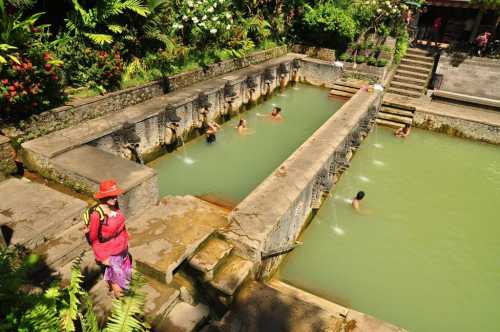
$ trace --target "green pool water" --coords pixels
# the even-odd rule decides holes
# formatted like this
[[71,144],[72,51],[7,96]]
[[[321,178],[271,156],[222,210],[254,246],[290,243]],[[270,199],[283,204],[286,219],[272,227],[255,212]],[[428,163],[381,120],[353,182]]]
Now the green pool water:
[[[188,143],[177,151],[157,159],[149,164],[159,173],[160,195],[193,195],[202,196],[232,206],[239,202],[247,195],[276,168],[339,108],[344,103],[328,98],[328,90],[300,84],[285,90],[284,94],[279,94],[241,114],[241,117],[247,120],[249,128],[249,135],[240,135],[235,128],[240,117],[236,117],[225,123],[217,134],[217,142],[211,146],[207,144],[204,137],[200,137]],[[282,108],[283,121],[276,121],[257,115],[269,114],[274,104]]]
[[[326,201],[303,235],[304,244],[288,255],[278,274],[279,279],[339,303],[413,331],[423,332],[500,331],[500,152],[499,147],[414,129],[407,139],[396,139],[386,128],[377,128],[364,142],[354,158],[351,166],[342,177],[331,198]],[[367,192],[359,213],[353,211],[349,201],[359,189]]]

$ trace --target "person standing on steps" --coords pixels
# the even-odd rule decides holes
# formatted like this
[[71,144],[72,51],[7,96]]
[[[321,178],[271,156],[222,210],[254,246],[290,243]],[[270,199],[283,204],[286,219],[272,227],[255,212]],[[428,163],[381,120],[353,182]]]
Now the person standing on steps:
[[94,196],[100,203],[88,209],[84,212],[83,217],[85,224],[84,232],[88,242],[91,246],[97,263],[104,268],[104,280],[107,281],[110,290],[116,298],[122,297],[124,290],[128,289],[132,274],[132,260],[129,254],[128,249],[129,236],[125,224],[125,218],[119,207],[118,198],[124,191],[118,187],[116,181],[112,180],[105,180],[100,183],[99,190]]

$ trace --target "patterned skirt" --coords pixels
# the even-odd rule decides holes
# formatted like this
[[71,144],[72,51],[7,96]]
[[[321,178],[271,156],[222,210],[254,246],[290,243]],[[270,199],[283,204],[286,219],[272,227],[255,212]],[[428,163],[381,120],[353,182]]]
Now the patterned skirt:
[[119,285],[123,289],[128,289],[132,274],[132,263],[130,255],[129,256],[128,252],[123,255],[111,256],[109,258],[109,265],[105,269],[104,276],[104,280],[110,283],[114,283]]

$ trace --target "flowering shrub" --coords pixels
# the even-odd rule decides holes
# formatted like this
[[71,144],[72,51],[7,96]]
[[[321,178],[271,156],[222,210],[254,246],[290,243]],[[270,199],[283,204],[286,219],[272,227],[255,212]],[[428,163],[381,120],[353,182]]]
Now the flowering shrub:
[[0,67],[0,116],[21,117],[31,113],[48,109],[60,105],[66,98],[62,88],[63,77],[61,68],[63,63],[55,58],[48,52],[34,45],[23,54],[16,54],[17,62],[13,60],[6,64]]
[[227,0],[200,0],[196,1],[190,0],[181,2],[179,9],[179,21],[173,25],[174,30],[182,32],[185,38],[199,46],[207,45],[212,42],[221,42],[228,39],[233,23],[233,14],[231,10],[231,1]]

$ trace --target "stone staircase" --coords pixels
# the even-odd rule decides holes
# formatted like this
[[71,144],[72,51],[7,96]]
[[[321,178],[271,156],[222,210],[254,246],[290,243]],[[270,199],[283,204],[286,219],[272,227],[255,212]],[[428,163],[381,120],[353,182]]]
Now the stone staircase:
[[417,98],[424,94],[428,83],[431,76],[435,60],[434,56],[430,56],[427,51],[417,48],[409,48],[406,54],[397,68],[395,74],[392,79],[389,87],[386,92],[390,93],[405,96],[413,98]]
[[[227,310],[238,290],[252,274],[253,263],[233,253],[233,245],[225,241],[217,231],[228,224],[227,215],[228,211],[191,196],[184,197],[165,197],[159,205],[128,221],[128,230],[130,234],[130,251],[134,259],[135,268],[146,277],[146,286],[142,289],[146,296],[146,316],[157,331],[191,332],[199,330],[210,317],[221,317]],[[101,280],[94,285],[90,291],[95,303],[99,303],[98,316],[105,317],[111,310],[111,298],[108,294],[107,285]],[[86,252],[82,268],[87,271],[95,266],[92,253]],[[69,273],[69,264],[61,274]]]
[[364,85],[368,82],[358,80],[346,79],[338,79],[334,84],[331,89],[329,93],[330,97],[339,97],[345,99],[345,98],[349,99]]
[[407,124],[412,126],[414,114],[414,108],[403,104],[396,104],[384,101],[381,108],[377,116],[376,123],[382,125],[390,127],[395,129],[404,127]]

